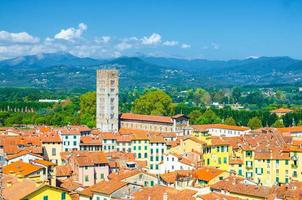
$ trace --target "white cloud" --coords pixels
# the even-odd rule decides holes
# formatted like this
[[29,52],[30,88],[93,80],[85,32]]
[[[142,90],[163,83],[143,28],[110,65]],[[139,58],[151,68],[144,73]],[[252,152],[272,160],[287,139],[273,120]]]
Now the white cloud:
[[25,32],[16,33],[12,33],[5,31],[0,31],[0,60],[10,58],[27,55],[36,54],[60,52],[68,52],[77,56],[83,57],[106,58],[118,57],[125,55],[129,56],[133,55],[137,55],[137,53],[146,54],[153,54],[169,56],[170,55],[168,51],[163,51],[163,46],[176,46],[179,48],[189,48],[190,45],[173,40],[168,40],[162,41],[161,35],[157,33],[154,33],[149,36],[142,37],[130,36],[132,37],[119,38],[112,36],[105,36],[95,37],[91,39],[83,37],[83,33],[87,30],[87,25],[81,23],[76,27],[72,27],[63,29],[53,36],[49,36],[43,39],[40,39]]
[[133,46],[132,45],[124,41],[122,42],[117,44],[116,47],[118,50],[122,51],[128,49],[129,49]]
[[0,31],[0,43],[37,43],[39,42],[39,38],[32,36],[29,34],[25,32],[13,33],[12,33],[5,31]]
[[186,48],[190,48],[191,46],[191,45],[184,43],[181,45],[181,48],[186,49]]
[[158,33],[154,33],[148,37],[144,36],[141,40],[142,40],[142,44],[146,45],[150,45],[159,44],[161,41],[161,35],[158,34]]
[[171,40],[173,41],[165,41],[163,44],[163,45],[168,46],[175,46],[179,44],[177,43],[179,42],[175,41]]
[[87,30],[87,25],[83,23],[81,23],[79,24],[77,29],[72,27],[71,27],[67,29],[63,29],[53,37],[56,39],[61,39],[65,40],[72,41],[75,39],[80,38],[84,31]]
[[106,44],[110,42],[111,41],[111,37],[109,36],[101,36],[103,37],[97,38],[96,37],[95,42],[103,44]]

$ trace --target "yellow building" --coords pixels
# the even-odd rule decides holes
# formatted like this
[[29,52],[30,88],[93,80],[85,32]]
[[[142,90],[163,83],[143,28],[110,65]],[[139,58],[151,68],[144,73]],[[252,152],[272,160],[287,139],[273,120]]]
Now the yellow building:
[[209,144],[205,147],[203,151],[203,155],[204,165],[218,168],[222,170],[230,170],[229,161],[229,160],[232,155],[232,147],[224,140],[220,138],[213,138],[212,140],[211,138],[210,144]]
[[55,132],[49,132],[51,133],[46,133],[41,136],[42,143],[43,153],[47,156],[48,160],[58,165],[62,165],[61,155],[60,155],[62,151],[62,142],[60,136]]
[[47,185],[42,185],[44,186],[39,187],[33,191],[22,198],[20,199],[25,200],[71,200],[71,197],[67,190],[60,188]]
[[173,147],[170,150],[170,152],[173,152],[177,154],[181,154],[185,152],[190,152],[194,151],[200,153],[204,152],[203,151],[204,145],[205,147],[205,142],[202,141],[194,137],[184,138],[180,143],[180,145]]
[[267,186],[272,186],[279,183],[288,183],[289,181],[291,169],[290,158],[289,153],[276,152],[260,153],[256,152],[254,160],[255,158],[254,174],[253,178],[255,181]]

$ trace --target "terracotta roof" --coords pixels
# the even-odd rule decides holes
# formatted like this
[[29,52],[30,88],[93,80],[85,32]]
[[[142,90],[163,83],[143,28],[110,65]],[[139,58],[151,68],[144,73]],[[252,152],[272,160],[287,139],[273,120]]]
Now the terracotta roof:
[[252,184],[246,184],[242,182],[243,180],[236,177],[230,177],[228,178],[220,181],[210,186],[212,189],[219,190],[223,190],[231,193],[236,194],[251,196],[263,198],[268,198],[271,192],[271,188],[263,186],[260,186]]
[[11,200],[18,200],[31,193],[36,190],[36,183],[28,179],[25,179],[21,182],[16,182],[9,187],[4,188],[3,191],[3,195],[4,199]]
[[189,119],[189,117],[183,114],[177,114],[171,117],[173,119],[177,119],[183,117]]
[[162,174],[160,174],[160,178],[165,182],[171,184],[171,183],[175,183],[178,179],[178,178],[185,177],[191,177],[192,175],[192,171],[190,170],[177,170],[175,171]]
[[278,131],[282,133],[293,133],[302,132],[302,126],[294,126],[292,127],[287,127],[281,128],[277,128]]
[[79,129],[71,127],[65,127],[57,129],[60,133],[62,135],[80,135],[81,133]]
[[212,167],[202,167],[198,169],[193,172],[193,176],[199,180],[207,181],[208,182],[225,172],[226,171],[222,170]]
[[152,122],[167,123],[173,123],[173,121],[171,117],[162,116],[148,115],[137,114],[129,113],[123,113],[120,117],[121,120],[127,120],[144,121]]
[[91,197],[93,193],[93,192],[102,193],[100,194],[110,195],[114,192],[122,188],[128,184],[128,183],[117,180],[111,180],[109,181],[102,181],[96,184],[89,187],[90,188],[85,189],[79,193],[81,194],[79,195],[89,196]]
[[21,151],[15,154],[8,155],[6,158],[7,160],[11,160],[28,154],[35,156],[39,158],[42,158],[42,156],[35,154],[32,153],[28,150],[21,150]]
[[150,139],[150,143],[165,143],[165,139],[163,137],[157,136],[152,136],[148,139]]
[[46,160],[42,160],[38,159],[36,160],[34,160],[33,163],[41,164],[42,165],[48,167],[53,166],[57,165],[56,164]]
[[130,135],[120,135],[116,137],[117,142],[131,142],[132,138],[132,136]]
[[257,152],[256,150],[254,159],[257,160],[277,160],[275,159],[280,160],[278,159],[283,160],[289,160],[290,158],[290,154],[288,153],[278,152],[280,151],[274,152]]
[[62,141],[58,133],[54,131],[50,131],[52,132],[48,132],[41,134],[41,139],[42,143],[50,143],[54,142],[57,143],[61,143]]
[[219,193],[211,192],[210,193],[202,195],[197,196],[203,200],[240,200],[240,198],[234,197],[227,195]]
[[116,140],[117,135],[113,133],[109,132],[103,132],[99,134],[102,138],[103,140],[107,140],[109,139],[112,140],[110,139]]
[[212,129],[212,128],[219,129],[233,130],[240,131],[245,131],[250,130],[250,128],[242,126],[237,126],[221,124],[204,124],[202,125],[192,125],[193,129],[197,130]]
[[16,174],[23,175],[21,176],[26,176],[38,171],[42,170],[44,168],[42,167],[41,167],[27,163],[21,161],[17,161],[3,167],[3,173],[8,174],[10,174],[12,172]]
[[243,164],[243,160],[239,159],[230,159],[229,162],[229,164]]
[[198,192],[196,191],[191,190],[187,189],[183,190],[178,190],[174,188],[168,187],[166,186],[156,185],[153,187],[147,187],[137,192],[136,192],[132,195],[134,200],[140,200],[144,199],[153,200],[160,200],[164,199],[164,196],[167,195],[167,199],[180,200],[185,200],[183,199],[190,200],[195,200],[195,198],[193,196]]
[[69,191],[74,191],[83,186],[79,183],[74,181],[70,178],[66,178],[68,179],[63,180],[61,184],[60,183],[60,187],[65,189]]
[[70,166],[68,165],[60,165],[56,167],[56,176],[59,177],[70,177],[72,174],[72,170]]
[[74,159],[77,164],[81,167],[86,166],[92,166],[95,164],[108,164],[108,161],[104,153],[100,151],[96,152],[77,151],[76,151],[70,153],[71,157],[71,159]]
[[80,139],[80,145],[100,145],[101,147],[102,143],[102,138],[97,136],[82,136]]
[[288,113],[293,112],[293,110],[286,108],[281,108],[273,110],[270,112],[275,113]]

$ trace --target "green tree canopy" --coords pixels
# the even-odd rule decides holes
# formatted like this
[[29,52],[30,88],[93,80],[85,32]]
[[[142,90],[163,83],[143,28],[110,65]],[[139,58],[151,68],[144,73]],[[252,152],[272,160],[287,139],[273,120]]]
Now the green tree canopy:
[[88,92],[80,96],[80,119],[81,123],[85,124],[90,127],[95,127],[96,119],[96,92]]
[[193,110],[189,115],[190,119],[190,123],[195,124],[197,124],[197,119],[201,116],[202,116],[203,113],[199,110]]
[[229,117],[225,119],[224,124],[229,125],[234,125],[235,127],[236,123],[236,122],[233,117]]
[[221,123],[221,120],[211,109],[207,109],[201,116],[196,119],[196,123],[199,124],[210,124]]
[[209,93],[205,90],[201,88],[197,88],[194,93],[193,96],[193,102],[198,106],[205,105],[209,105],[211,102],[211,97]]
[[252,130],[257,129],[262,127],[262,125],[261,121],[258,117],[255,117],[251,118],[248,122],[248,128],[249,126]]
[[272,123],[272,127],[279,128],[285,127],[284,126],[284,124],[282,119],[279,119],[275,121],[273,125]]
[[157,90],[152,90],[148,91],[137,99],[135,100],[132,108],[132,112],[139,114],[156,115],[160,115],[169,116],[174,114],[175,106],[173,103],[172,98],[167,94],[163,91],[159,89],[155,89]]

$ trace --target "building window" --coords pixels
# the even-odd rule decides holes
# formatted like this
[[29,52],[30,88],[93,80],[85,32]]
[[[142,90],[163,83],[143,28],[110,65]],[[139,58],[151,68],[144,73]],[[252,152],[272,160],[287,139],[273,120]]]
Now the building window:
[[62,192],[61,195],[61,200],[66,200],[66,192]]
[[276,183],[279,183],[279,177],[276,177]]
[[150,184],[152,186],[154,186],[154,181],[151,181]]
[[48,200],[48,196],[46,195],[44,195],[43,198],[43,200]]
[[102,172],[100,175],[101,180],[102,179],[104,179],[104,174]]
[[246,156],[252,156],[252,152],[250,151],[246,151]]
[[56,148],[52,148],[52,156],[56,156]]
[[89,180],[89,179],[88,175],[85,175],[85,182],[88,182]]
[[138,153],[138,158],[141,158],[141,153]]
[[146,152],[145,154],[144,152],[144,157],[147,158],[148,157]]
[[77,144],[76,140],[75,142],[74,140],[73,145],[76,146]]

